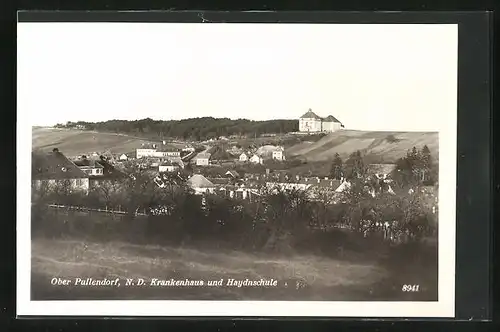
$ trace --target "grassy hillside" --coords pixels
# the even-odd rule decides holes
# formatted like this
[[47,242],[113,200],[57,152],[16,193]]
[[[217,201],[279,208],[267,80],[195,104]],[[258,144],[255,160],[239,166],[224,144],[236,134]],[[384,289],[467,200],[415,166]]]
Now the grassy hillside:
[[100,152],[109,151],[112,153],[129,153],[140,147],[142,143],[147,143],[147,140],[125,135],[108,133],[100,133],[88,131],[37,127],[32,129],[32,149],[35,150],[49,151],[57,147],[60,151],[69,156],[81,154],[89,154],[93,152]]
[[335,153],[339,153],[342,158],[347,158],[349,154],[357,150],[361,151],[373,162],[385,163],[392,162],[405,155],[408,150],[414,146],[420,148],[427,144],[435,160],[438,156],[439,142],[437,132],[375,132],[348,130],[343,130],[328,135],[316,142],[303,142],[291,147],[286,150],[287,155],[300,157],[306,159],[310,162],[317,162],[332,159]]

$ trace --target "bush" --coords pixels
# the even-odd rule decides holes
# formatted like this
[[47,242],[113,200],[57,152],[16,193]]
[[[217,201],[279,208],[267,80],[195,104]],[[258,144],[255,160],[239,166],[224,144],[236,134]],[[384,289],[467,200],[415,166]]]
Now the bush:
[[400,141],[400,140],[395,137],[395,136],[391,134],[386,137],[386,141],[390,143],[396,143]]

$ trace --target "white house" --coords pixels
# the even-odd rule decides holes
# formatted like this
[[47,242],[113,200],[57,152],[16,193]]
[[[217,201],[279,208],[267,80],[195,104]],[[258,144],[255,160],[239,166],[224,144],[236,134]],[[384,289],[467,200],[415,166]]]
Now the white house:
[[241,162],[245,162],[248,161],[248,156],[244,153],[242,153],[239,157],[239,161]]
[[196,165],[199,166],[207,166],[209,165],[210,153],[201,153],[197,155],[196,160]]
[[321,118],[310,109],[306,113],[299,118],[299,132],[333,132],[339,130],[344,127],[341,122],[331,115],[330,115],[325,118]]
[[187,185],[198,195],[209,193],[214,193],[215,189],[216,186],[201,174],[194,174],[192,177],[187,180]]
[[330,115],[323,119],[322,120],[321,127],[323,132],[334,132],[339,130],[343,128],[343,126],[334,116]]
[[158,146],[157,144],[152,144],[150,145],[145,145],[139,149],[136,149],[136,158],[146,158],[151,157],[155,158],[174,157],[180,157],[180,150],[175,148],[163,145]]
[[169,162],[166,162],[161,164],[157,167],[159,167],[158,171],[161,173],[166,172],[174,172],[178,170],[179,168],[179,166],[173,163]]
[[254,163],[255,164],[263,164],[263,158],[255,154],[250,158],[250,162]]
[[284,151],[283,147],[278,147],[273,151],[272,152],[272,159],[275,160],[281,161],[285,160]]
[[155,157],[155,155],[156,149],[152,148],[142,148],[140,149],[136,149],[136,158],[138,159],[148,157]]
[[125,161],[129,159],[128,158],[126,154],[122,154],[121,156],[120,154],[119,160]]

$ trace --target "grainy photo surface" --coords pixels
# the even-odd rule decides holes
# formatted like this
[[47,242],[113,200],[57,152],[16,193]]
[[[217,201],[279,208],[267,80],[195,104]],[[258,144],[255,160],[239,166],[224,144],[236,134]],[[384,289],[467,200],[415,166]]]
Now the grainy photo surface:
[[[96,300],[235,301],[436,302],[444,276],[440,275],[442,246],[438,232],[454,235],[454,219],[442,221],[440,189],[443,163],[453,165],[456,116],[456,25],[173,24],[109,23],[18,23],[18,110],[25,134],[26,170],[31,186],[31,214],[23,221],[30,240],[28,289],[30,302]],[[443,180],[449,191],[451,180]]]

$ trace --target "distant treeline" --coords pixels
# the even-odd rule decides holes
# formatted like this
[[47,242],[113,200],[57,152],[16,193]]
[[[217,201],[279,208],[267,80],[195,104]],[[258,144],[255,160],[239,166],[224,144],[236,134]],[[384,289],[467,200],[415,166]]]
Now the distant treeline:
[[94,123],[81,121],[75,122],[68,122],[65,124],[57,124],[56,127],[63,128],[83,128],[90,130],[149,136],[152,137],[167,137],[198,140],[203,140],[225,136],[230,136],[234,135],[252,137],[259,136],[263,134],[284,133],[298,131],[298,120],[279,120],[255,121],[244,119],[233,120],[228,118],[201,117],[188,119],[164,121],[160,120],[154,120],[149,118],[131,121],[125,120],[112,120]]

